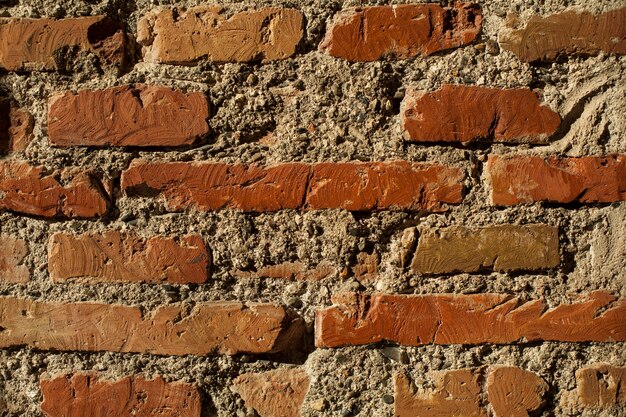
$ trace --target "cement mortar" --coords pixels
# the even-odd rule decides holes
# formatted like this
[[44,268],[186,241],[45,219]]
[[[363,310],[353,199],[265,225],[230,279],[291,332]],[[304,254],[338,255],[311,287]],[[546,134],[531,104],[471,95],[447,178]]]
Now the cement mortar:
[[[549,306],[571,301],[579,294],[602,288],[625,298],[626,204],[554,206],[540,203],[505,209],[491,207],[484,166],[489,153],[579,156],[626,152],[626,93],[623,81],[626,70],[626,56],[572,57],[559,62],[530,66],[497,47],[497,38],[508,12],[517,14],[522,24],[533,15],[557,13],[571,7],[596,13],[625,6],[626,1],[481,1],[484,18],[482,37],[473,45],[424,58],[351,64],[316,51],[331,17],[341,8],[401,2],[365,1],[222,1],[226,14],[267,6],[295,7],[306,15],[306,34],[294,58],[266,64],[214,64],[206,62],[190,67],[142,63],[133,40],[138,19],[154,7],[174,5],[184,7],[215,2],[31,0],[3,3],[0,15],[19,17],[66,17],[105,14],[123,23],[129,39],[128,63],[120,74],[102,73],[89,54],[71,63],[67,73],[12,73],[0,75],[0,89],[35,116],[35,138],[26,150],[12,155],[52,170],[69,166],[92,169],[113,181],[115,210],[103,220],[45,220],[9,213],[0,213],[0,231],[20,236],[29,242],[28,265],[33,276],[28,284],[0,284],[0,294],[51,301],[94,301],[140,305],[147,309],[179,301],[233,300],[288,303],[312,325],[314,310],[331,304],[330,295],[342,290],[380,291],[409,294],[497,292],[544,299]],[[314,350],[287,357],[221,356],[197,357],[162,357],[138,354],[37,352],[27,348],[0,351],[0,414],[11,416],[41,416],[38,381],[40,374],[97,370],[112,378],[137,373],[196,383],[204,393],[205,416],[253,416],[229,387],[231,379],[244,372],[268,370],[293,363],[305,366],[313,381],[303,408],[303,416],[392,416],[393,406],[384,395],[393,395],[392,374],[407,371],[418,384],[430,385],[429,371],[488,365],[514,365],[538,373],[551,387],[542,416],[581,415],[559,406],[562,393],[575,388],[574,371],[598,360],[626,366],[625,343],[538,343],[521,345],[433,346],[394,349],[405,352],[409,363],[400,363],[383,356],[383,346]],[[119,175],[135,158],[175,161],[212,161],[269,164],[292,161],[430,161],[457,166],[465,171],[468,192],[462,204],[443,214],[400,212],[349,213],[339,210],[246,214],[235,211],[168,213],[162,199],[127,198],[119,192]],[[104,88],[129,83],[149,83],[206,93],[212,103],[211,134],[206,143],[186,150],[147,151],[80,148],[61,149],[49,147],[46,130],[47,98],[56,91]],[[398,109],[406,88],[435,89],[447,83],[503,87],[530,87],[542,93],[544,102],[560,113],[565,123],[549,146],[518,146],[484,143],[468,146],[417,145],[404,143]],[[60,231],[79,233],[111,229],[132,230],[144,236],[200,233],[211,250],[214,264],[210,281],[202,285],[91,284],[52,284],[47,273],[47,241],[50,234]],[[422,277],[400,268],[400,238],[406,227],[478,226],[504,223],[544,223],[559,226],[561,265],[550,271]],[[318,282],[235,278],[233,270],[255,271],[263,266],[298,260],[312,269],[324,260],[341,269],[354,263],[357,252],[381,253],[378,280],[360,282],[338,274]],[[623,409],[583,415],[625,416]]]

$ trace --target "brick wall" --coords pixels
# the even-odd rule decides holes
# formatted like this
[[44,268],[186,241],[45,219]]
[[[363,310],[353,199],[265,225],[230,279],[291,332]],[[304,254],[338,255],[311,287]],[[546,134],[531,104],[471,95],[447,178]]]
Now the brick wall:
[[205,3],[134,0],[68,1],[16,0],[0,2],[0,289],[0,415],[49,417],[370,416],[626,416],[626,55],[626,4],[622,1],[499,1],[397,4],[322,0]]

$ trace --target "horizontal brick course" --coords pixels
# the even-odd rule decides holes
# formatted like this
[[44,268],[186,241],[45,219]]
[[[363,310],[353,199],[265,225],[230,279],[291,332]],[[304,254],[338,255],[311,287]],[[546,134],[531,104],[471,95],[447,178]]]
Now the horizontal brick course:
[[167,163],[135,161],[130,168],[122,173],[121,188],[129,195],[144,193],[160,193],[166,198],[169,210],[182,210],[188,208],[203,210],[216,210],[224,208],[233,208],[245,211],[264,212],[286,209],[344,209],[352,211],[394,209],[444,211],[447,204],[459,204],[462,198],[462,175],[459,169],[435,164],[412,164],[407,162],[363,163],[326,163],[314,164],[290,163],[267,167],[223,164],[219,163],[193,163],[179,162]]
[[426,295],[422,296],[345,294],[335,297],[336,306],[316,311],[315,323],[316,347],[334,347],[365,344],[387,341],[409,346],[418,346],[426,344],[474,344],[489,343],[502,344],[539,341],[585,342],[607,342],[626,341],[626,322],[622,319],[626,313],[626,300],[618,299],[605,292],[597,291],[590,294],[583,300],[548,309],[542,300],[523,301],[517,297],[501,294],[451,295]]
[[458,3],[452,7],[443,7],[437,4],[378,6],[344,10],[335,16],[334,20],[326,32],[326,36],[318,48],[330,55],[352,61],[372,61],[390,56],[397,58],[408,58],[419,55],[426,56],[440,51],[459,47],[469,44],[477,37],[481,30],[482,18],[480,7],[473,3]]
[[287,58],[293,55],[303,35],[303,14],[294,9],[270,8],[236,13],[227,19],[222,16],[222,9],[218,6],[197,6],[184,11],[175,11],[169,8],[150,12],[138,22],[138,41],[143,47],[144,60],[148,62],[175,64],[191,64],[203,59],[218,62],[232,62],[269,61]]
[[41,378],[40,384],[43,397],[41,408],[46,417],[103,417],[107,416],[124,417],[149,416],[168,417],[200,417],[202,409],[201,394],[193,385],[181,382],[166,382],[160,375],[150,380],[138,375],[128,376],[115,380],[108,380],[96,374],[86,374],[78,373]]
[[170,237],[156,236],[144,239],[133,233],[122,233],[112,230],[102,233],[85,234],[78,236],[66,233],[56,233],[50,237],[48,252],[48,267],[52,280],[56,282],[79,279],[89,282],[98,282],[203,283],[208,279],[209,256],[202,238],[198,235],[190,235],[175,239]]
[[160,307],[152,312],[144,312],[139,307],[96,303],[42,302],[10,297],[0,297],[0,348],[28,346],[38,350],[133,352],[160,355],[206,355],[216,353],[233,355],[239,353],[266,353],[298,348],[303,327],[301,319],[294,317],[281,306],[272,304],[256,304],[246,305],[236,302],[206,302],[193,305],[175,304]]
[[139,85],[135,86],[128,85],[101,90],[83,90],[76,93],[68,92],[55,94],[49,101],[48,122],[48,134],[51,143],[56,146],[127,146],[144,147],[192,145],[208,134],[209,105],[204,94],[199,92],[184,93],[168,87]]
[[506,156],[490,155],[488,159],[487,170],[492,189],[492,204],[499,206],[505,206],[542,201],[558,203],[606,203],[626,200],[626,155],[609,155],[602,157],[587,157],[571,158],[524,156]]

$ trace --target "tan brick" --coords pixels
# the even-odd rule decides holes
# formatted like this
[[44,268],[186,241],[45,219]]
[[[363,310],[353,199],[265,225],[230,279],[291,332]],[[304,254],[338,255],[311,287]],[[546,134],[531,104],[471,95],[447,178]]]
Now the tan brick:
[[506,206],[541,201],[561,203],[593,203],[626,201],[626,155],[610,155],[603,157],[560,158],[555,156],[544,159],[540,157],[526,156],[503,157],[496,155],[489,155],[487,169],[492,189],[492,204],[500,206]]
[[162,306],[151,312],[143,312],[140,307],[94,303],[41,302],[9,297],[0,297],[0,348],[28,346],[38,350],[133,352],[160,355],[205,355],[217,353],[232,355],[239,353],[265,353],[296,349],[301,340],[304,327],[301,319],[293,316],[281,306],[272,304],[244,304],[236,302],[211,302]]
[[496,271],[531,270],[553,268],[559,264],[559,252],[558,229],[548,225],[535,224],[522,226],[514,225],[501,225],[476,228],[457,226],[445,228],[423,230],[420,234],[416,251],[411,266],[414,272],[424,274],[437,274],[459,272],[475,272],[485,269],[492,269]]
[[10,152],[23,151],[25,150],[34,137],[33,131],[34,129],[34,118],[26,109],[11,109],[10,116],[11,125],[8,131],[10,140],[9,150]]
[[40,408],[46,417],[131,417],[144,416],[173,417],[201,417],[201,394],[193,385],[180,382],[166,382],[160,375],[148,380],[141,376],[128,376],[115,380],[107,380],[96,374],[68,374],[51,377],[43,377],[40,382],[43,401]]
[[459,169],[435,164],[412,164],[402,161],[384,163],[380,162],[364,163],[326,163],[316,164],[290,163],[266,167],[251,165],[188,162],[154,163],[139,160],[132,163],[130,168],[122,173],[121,186],[128,195],[146,193],[163,195],[170,210],[183,210],[187,208],[195,208],[201,210],[216,210],[224,208],[233,208],[245,211],[264,212],[285,209],[343,209],[355,211],[393,209],[443,211],[447,209],[447,204],[461,203],[463,187],[462,182],[463,178]]
[[66,49],[76,49],[82,52],[94,52],[99,58],[101,64],[118,66],[122,63],[124,52],[124,33],[103,15],[86,17],[59,19],[42,18],[38,19],[16,18],[0,18],[0,67],[10,71],[57,70],[56,54]]
[[[5,161],[0,163],[0,210],[4,210],[44,217],[65,217],[88,218],[104,215],[108,209],[108,196],[104,193],[102,185],[97,178],[89,172],[66,169],[59,172],[48,173],[43,167],[35,167],[26,162],[18,161]],[[62,184],[57,178],[61,176]]]
[[297,368],[291,369],[280,369],[266,372],[242,374],[234,380],[231,390],[240,395],[247,407],[255,410],[260,417],[299,417],[302,404],[309,388],[309,378],[305,370]]
[[0,282],[19,283],[25,283],[29,281],[30,277],[30,272],[28,267],[25,263],[25,259],[29,253],[28,244],[22,239],[5,234],[0,234]]
[[317,347],[335,347],[353,345],[361,345],[386,341],[409,346],[418,346],[426,344],[478,344],[485,343],[504,344],[539,341],[586,342],[609,342],[626,341],[626,322],[622,319],[626,313],[626,300],[616,298],[606,292],[596,291],[571,304],[564,304],[548,309],[542,300],[523,301],[518,297],[502,294],[480,294],[466,295],[448,294],[419,296],[347,293],[334,297],[336,306],[316,311],[315,320],[315,338]]
[[560,116],[547,106],[541,104],[537,96],[529,89],[507,89],[454,85],[445,85],[434,92],[408,90],[401,107],[402,123],[408,140],[414,142],[461,142],[488,141],[510,143],[547,143],[550,136],[555,133],[560,124]]
[[138,237],[135,233],[122,233],[114,230],[102,233],[85,234],[78,236],[66,233],[56,233],[50,237],[48,252],[48,267],[51,279],[56,282],[79,279],[89,282],[142,282],[157,283],[161,282],[176,283],[203,283],[208,279],[209,256],[202,238],[198,235],[188,235],[178,239],[157,236],[146,239]]
[[596,363],[577,370],[576,375],[578,400],[578,404],[584,408],[606,408],[621,405],[626,405],[626,366],[614,366],[607,363]]
[[294,54],[303,34],[303,15],[298,10],[278,8],[265,8],[260,10],[240,12],[227,19],[223,17],[221,6],[197,6],[184,11],[176,12],[172,9],[162,9],[154,12],[150,12],[139,21],[137,41],[143,46],[143,55],[146,62],[177,64],[191,64],[202,59],[218,62],[270,61],[288,58]]
[[547,16],[533,16],[523,29],[503,31],[499,36],[500,45],[503,49],[511,51],[524,61],[554,61],[558,56],[594,55],[602,51],[614,54],[626,54],[626,8],[619,8],[599,15],[571,10]]
[[498,367],[490,372],[487,378],[487,388],[489,401],[494,411],[494,417],[527,417],[533,412],[538,410],[544,403],[544,395],[548,390],[548,386],[545,381],[534,373],[515,367]]
[[473,417],[487,417],[487,413],[481,406],[481,389],[479,381],[480,373],[475,369],[458,369],[458,370],[434,372],[434,388],[417,390],[407,376],[403,374],[396,374],[394,378],[395,389],[394,416],[399,417],[421,417],[444,416]]
[[335,16],[334,20],[326,32],[326,36],[318,48],[330,55],[352,61],[372,61],[391,56],[398,58],[410,58],[418,55],[425,56],[444,50],[460,47],[471,43],[480,33],[482,18],[480,7],[473,3],[458,3],[452,7],[443,7],[437,4],[378,6],[343,10]]
[[51,143],[56,146],[131,146],[143,147],[192,145],[208,134],[209,105],[205,95],[199,92],[184,93],[168,87],[139,85],[135,86],[126,85],[102,90],[82,90],[77,93],[69,92],[55,94],[49,101],[48,110],[48,134]]

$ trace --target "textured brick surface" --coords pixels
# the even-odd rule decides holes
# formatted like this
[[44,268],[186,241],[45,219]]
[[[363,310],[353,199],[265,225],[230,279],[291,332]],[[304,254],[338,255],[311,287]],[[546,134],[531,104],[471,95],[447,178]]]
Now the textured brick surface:
[[549,387],[543,379],[531,372],[515,367],[501,367],[493,370],[488,374],[486,385],[487,385],[488,399],[494,411],[494,417],[527,417],[536,411],[540,409],[544,402],[544,396]]
[[491,343],[500,344],[537,341],[596,342],[626,341],[626,322],[622,319],[626,313],[626,301],[617,299],[605,292],[594,292],[582,300],[548,309],[541,300],[523,302],[521,298],[500,294],[404,296],[400,295],[365,295],[354,293],[343,294],[335,299],[337,306],[317,311],[315,325],[316,347],[334,347],[352,345],[360,345],[385,341],[411,346],[427,344],[470,344]]
[[415,142],[470,142],[480,140],[509,143],[546,143],[551,135],[556,131],[560,123],[560,116],[548,107],[540,103],[538,98],[530,89],[505,89],[455,85],[445,85],[436,91],[409,91],[403,102],[401,113],[404,127],[408,140]]
[[123,57],[124,35],[117,27],[104,16],[91,16],[86,17],[59,19],[50,19],[46,18],[36,19],[4,18],[0,19],[0,67],[9,70],[23,71],[40,70],[51,70],[58,69],[57,58],[59,53],[64,50],[76,48],[80,51],[89,51],[95,53],[100,59],[102,63],[117,65],[121,64]]
[[149,416],[168,417],[201,417],[201,396],[198,390],[191,384],[179,382],[166,382],[160,375],[152,379],[147,379],[142,376],[129,376],[115,380],[108,380],[95,374],[69,374],[46,378],[42,378],[40,384],[43,397],[41,408],[46,417],[106,417],[110,416],[123,417]]
[[447,228],[423,230],[420,234],[418,244],[411,266],[414,272],[426,274],[435,274],[459,272],[475,272],[483,269],[501,271],[542,269],[556,267],[559,263],[558,229],[548,225],[535,224],[522,226],[510,225],[503,225],[475,228],[456,226]]
[[626,54],[626,8],[620,8],[597,15],[584,11],[572,10],[548,16],[532,16],[523,29],[504,31],[500,36],[500,44],[503,48],[512,52],[524,61],[554,60],[560,56],[567,56],[597,54],[602,51],[615,54]]
[[28,282],[30,274],[28,267],[25,263],[26,256],[29,254],[28,246],[25,240],[6,234],[0,234],[0,282],[19,283],[23,283]]
[[[45,217],[65,217],[90,218],[104,215],[108,209],[108,196],[104,193],[102,184],[91,173],[72,170],[66,170],[50,173],[43,167],[32,166],[26,162],[16,161],[2,161],[0,165],[0,210],[6,210],[26,214]],[[63,180],[62,184],[59,179]]]
[[281,369],[259,373],[248,373],[238,376],[234,381],[230,389],[242,397],[247,407],[254,409],[262,417],[271,417],[275,416],[286,417],[299,417],[302,404],[309,388],[309,375],[302,369]]
[[138,25],[138,42],[143,45],[144,60],[154,62],[188,64],[203,59],[220,62],[270,61],[287,58],[293,55],[303,34],[303,17],[300,11],[292,9],[268,8],[237,13],[229,18],[223,17],[220,6],[198,6],[183,12],[174,12],[171,8],[149,13],[141,19]]
[[59,282],[74,279],[81,279],[91,282],[135,282],[202,283],[208,279],[209,256],[202,238],[197,235],[184,236],[179,239],[157,236],[144,239],[132,233],[122,233],[112,230],[101,234],[85,234],[78,236],[66,233],[56,233],[50,237],[48,249],[48,267],[52,280]]
[[194,306],[175,304],[160,307],[153,312],[145,313],[138,307],[95,303],[40,302],[3,296],[0,300],[0,325],[4,330],[0,334],[0,348],[20,346],[30,346],[38,350],[137,352],[159,355],[205,355],[215,353],[227,354],[271,352],[297,348],[302,329],[302,320],[291,316],[282,306],[271,304],[258,304],[246,305],[235,302],[198,303]]
[[594,203],[622,201],[626,200],[626,155],[610,155],[603,157],[591,157],[569,158],[550,157],[545,159],[540,157],[526,156],[503,157],[496,155],[489,155],[487,169],[492,189],[492,203],[499,206],[504,206],[541,201],[560,203]]
[[390,56],[398,58],[407,58],[419,55],[426,56],[443,50],[460,47],[471,43],[480,33],[482,18],[480,7],[472,3],[458,3],[452,7],[443,7],[437,4],[378,6],[344,10],[336,16],[319,48],[331,55],[351,61],[372,61]]
[[587,366],[576,371],[578,403],[585,408],[607,408],[613,406],[626,405],[626,367],[622,366],[615,366],[605,363],[598,363]]
[[462,175],[457,168],[425,164],[410,164],[406,162],[372,163],[329,163],[313,164],[291,163],[267,167],[223,164],[217,163],[154,163],[138,161],[122,174],[122,188],[130,195],[145,193],[160,193],[164,195],[170,210],[180,210],[191,207],[203,210],[217,210],[223,208],[234,208],[245,211],[267,212],[283,209],[322,209],[341,208],[354,211],[364,210],[399,209],[441,211],[445,209],[445,203],[456,204],[462,200]]
[[69,92],[56,94],[49,100],[48,125],[48,134],[51,143],[56,146],[128,146],[147,147],[192,145],[210,132],[207,120],[210,111],[206,97],[200,92],[185,93],[167,87],[138,85],[116,87],[103,90],[83,90],[76,93]]

